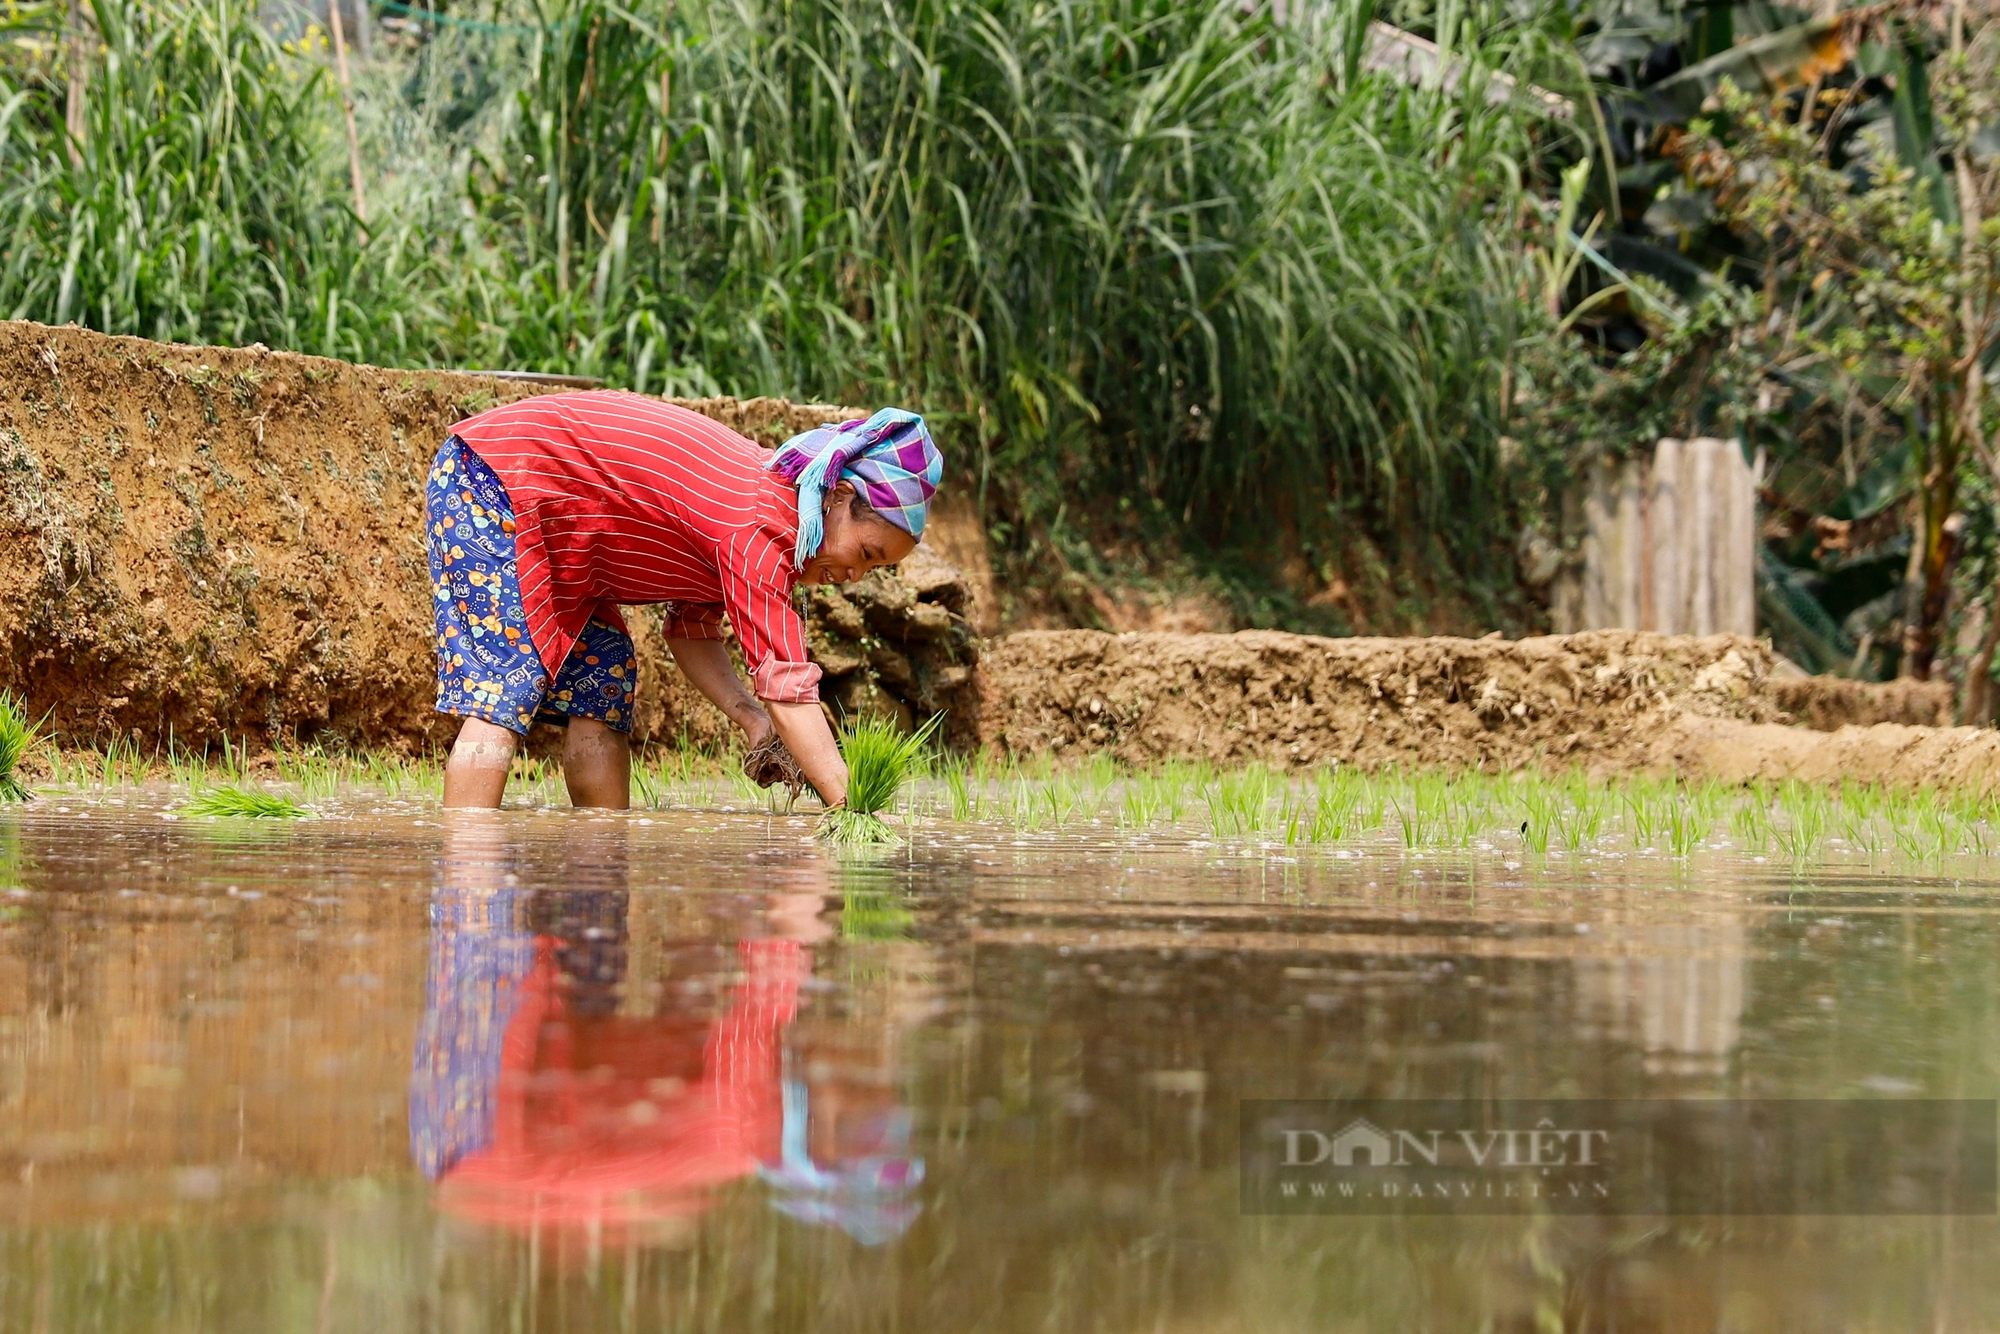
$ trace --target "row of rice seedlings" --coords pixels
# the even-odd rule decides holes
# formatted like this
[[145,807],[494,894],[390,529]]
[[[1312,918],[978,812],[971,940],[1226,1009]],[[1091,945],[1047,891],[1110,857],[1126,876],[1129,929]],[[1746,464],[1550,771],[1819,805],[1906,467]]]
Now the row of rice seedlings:
[[[232,737],[198,751],[181,743],[172,733],[148,755],[130,737],[117,737],[91,747],[66,747],[44,743],[39,750],[52,787],[72,790],[140,787],[161,777],[170,785],[192,790],[241,786],[252,781],[253,765],[249,743]],[[327,751],[322,746],[287,744],[281,740],[271,751],[278,782],[295,786],[308,801],[322,801],[357,787],[374,787],[391,796],[441,796],[443,771],[441,759],[433,754],[411,757],[373,752],[357,756]]]
[[634,753],[631,774],[634,803],[648,809],[689,809],[749,803],[779,814],[789,808],[789,795],[781,786],[762,790],[742,771],[742,751],[734,749],[714,752],[692,746],[684,738],[681,746],[646,747]]
[[1839,790],[1797,781],[1740,786],[1639,776],[1609,785],[1573,774],[1363,773],[1336,767],[1303,776],[1286,775],[1256,763],[1227,772],[1199,762],[1175,762],[1145,771],[1120,771],[1101,755],[1087,765],[1059,770],[1047,756],[1024,761],[980,755],[935,761],[936,789],[923,809],[958,821],[993,820],[1027,832],[1105,820],[1131,832],[1184,826],[1192,819],[1212,838],[1238,840],[1280,839],[1288,845],[1348,842],[1384,832],[1408,849],[1465,848],[1486,840],[1540,856],[1597,850],[1619,829],[1632,850],[1688,858],[1720,832],[1733,849],[1754,856],[1777,856],[1801,871],[1827,856],[1836,836],[1841,847],[1875,856],[1891,846],[1906,859],[1928,862],[2000,846],[1995,803],[1975,792],[1894,791],[1875,786],[1844,785]]
[[[1643,776],[1608,786],[1580,774],[1364,773],[1337,767],[1295,777],[1255,764],[1224,772],[1202,763],[1170,763],[1148,771],[1119,771],[1104,758],[1064,771],[1044,757],[1024,762],[981,755],[935,761],[935,792],[917,803],[927,812],[960,821],[990,819],[1023,830],[1060,828],[1082,821],[1110,821],[1133,833],[1197,820],[1216,839],[1280,839],[1289,845],[1345,842],[1386,831],[1406,848],[1466,848],[1487,840],[1544,856],[1553,849],[1573,854],[1601,847],[1616,821],[1635,851],[1660,851],[1684,859],[1703,846],[1725,818],[1732,845],[1758,856],[1776,850],[1800,867],[1824,855],[1832,828],[1849,830],[1848,844],[1866,848],[1870,825],[1823,788],[1801,783],[1740,789],[1713,782],[1693,784]],[[1917,813],[1903,824],[1903,839],[1916,853],[1951,843],[1952,827],[1943,815]],[[1991,825],[1961,820],[1975,840]],[[1873,793],[1874,801],[1922,801]],[[1976,798],[1954,798],[1961,804],[1983,807]]]
[[[994,820],[1021,830],[1064,829],[1087,823],[1112,823],[1132,832],[1183,827],[1193,818],[1215,839],[1281,840],[1288,845],[1343,843],[1387,833],[1408,849],[1465,848],[1485,839],[1543,857],[1553,848],[1572,854],[1599,847],[1613,818],[1635,851],[1660,851],[1686,859],[1722,827],[1734,849],[1753,856],[1779,856],[1799,871],[1823,859],[1832,845],[1874,859],[1889,854],[1927,865],[2000,847],[2000,806],[1976,791],[1896,790],[1873,784],[1754,783],[1746,787],[1636,777],[1608,787],[1577,774],[1374,773],[1335,766],[1297,777],[1257,764],[1226,771],[1204,762],[1172,761],[1144,771],[1123,770],[1108,754],[1062,768],[1050,757],[949,756],[923,751],[911,761],[912,776],[929,780],[905,799],[911,811],[961,821]],[[246,784],[250,771],[248,748],[232,737],[199,753],[170,736],[150,757],[122,736],[90,749],[39,748],[53,787],[72,789],[140,785],[163,769],[172,783],[197,791]],[[393,798],[441,793],[442,767],[437,756],[341,755],[313,746],[279,746],[274,753],[279,778],[314,803],[354,785],[373,786]],[[710,754],[685,745],[635,755],[632,781],[640,804],[653,808],[747,801],[781,805],[783,793],[757,790],[729,754]],[[0,695],[0,773],[24,794],[18,766],[36,739],[18,705]],[[517,779],[549,805],[564,800],[560,769],[553,761],[517,760]]]

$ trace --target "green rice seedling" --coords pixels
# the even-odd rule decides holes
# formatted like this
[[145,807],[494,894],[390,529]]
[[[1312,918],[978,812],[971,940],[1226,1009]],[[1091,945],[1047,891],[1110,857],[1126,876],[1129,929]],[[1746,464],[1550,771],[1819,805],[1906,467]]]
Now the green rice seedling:
[[308,808],[281,795],[232,785],[218,785],[198,792],[180,808],[182,814],[201,817],[294,819],[309,816],[311,812]]
[[30,720],[20,702],[9,692],[0,691],[0,800],[23,801],[33,796],[19,772],[20,763],[38,739],[41,724]]
[[333,795],[341,786],[341,766],[317,745],[303,748],[289,747],[279,744],[274,750],[281,779],[296,784],[308,800],[323,799]]
[[1310,835],[1314,843],[1342,841],[1353,831],[1365,784],[1351,771],[1337,769],[1323,774],[1315,786],[1314,805]]
[[1782,851],[1786,853],[1796,871],[1820,855],[1824,846],[1829,818],[1830,801],[1823,788],[1789,780],[1780,790],[1779,802],[1786,815],[1784,825],[1774,827],[1773,833]]
[[139,750],[137,742],[128,736],[113,737],[97,754],[99,772],[98,785],[103,789],[121,786],[142,786],[150,769]]
[[1592,805],[1580,806],[1570,805],[1562,808],[1558,814],[1557,827],[1565,850],[1573,853],[1588,848],[1595,843],[1601,830],[1602,810]]
[[1293,846],[1310,839],[1312,822],[1311,806],[1304,793],[1292,784],[1287,784],[1281,794],[1278,818],[1278,825],[1286,845]]
[[1665,804],[1660,803],[1657,791],[1653,784],[1642,781],[1634,781],[1619,795],[1625,825],[1635,849],[1652,848],[1666,812]]
[[1012,788],[1006,808],[1008,823],[1017,830],[1032,832],[1044,828],[1046,813],[1039,786],[1024,780]]
[[[739,761],[726,764],[724,771],[725,779],[732,795],[738,800],[761,803],[767,794],[743,770]],[[913,770],[907,781],[913,781],[917,776],[913,769],[920,756],[912,760]]]
[[441,800],[444,786],[444,761],[440,754],[434,751],[430,751],[404,763],[409,785],[421,794]]
[[1558,823],[1560,802],[1538,777],[1529,780],[1522,794],[1524,817],[1521,827],[1521,836],[1524,846],[1538,855],[1547,855],[1551,835]]
[[1134,775],[1126,781],[1121,793],[1120,822],[1126,828],[1143,829],[1149,826],[1159,813],[1159,795],[1162,783],[1151,775]]
[[1054,774],[1039,786],[1038,799],[1046,813],[1049,824],[1060,829],[1077,816],[1084,802],[1085,791],[1084,782],[1074,773]]
[[1842,842],[1873,856],[1882,851],[1884,844],[1878,817],[1882,796],[1878,784],[1862,785],[1844,781],[1839,786],[1834,807],[1834,823]]
[[1912,796],[1896,826],[1899,846],[1910,859],[1937,863],[1955,849],[1957,842],[1949,815],[1938,802],[1934,792],[1926,790]]
[[888,845],[898,841],[880,815],[892,805],[921,752],[943,718],[936,715],[915,732],[904,737],[891,722],[873,718],[855,722],[845,731],[841,748],[849,769],[848,802],[825,813],[816,832],[822,840],[837,846]]
[[651,757],[643,753],[634,754],[631,770],[632,788],[640,806],[649,809],[659,809],[664,801],[666,789],[661,770]]
[[1270,770],[1259,764],[1238,771],[1220,774],[1200,793],[1208,809],[1211,829],[1216,837],[1246,836],[1262,833],[1269,818],[1269,807],[1275,778]]
[[173,731],[170,726],[165,751],[170,781],[179,786],[194,786],[201,782],[207,770],[204,760],[191,749],[178,743]]
[[1160,772],[1154,794],[1158,818],[1170,825],[1179,824],[1184,812],[1192,776],[1190,767],[1178,761],[1170,761]]
[[1219,782],[1201,789],[1200,796],[1206,808],[1211,836],[1219,838],[1242,833],[1240,814],[1234,803],[1234,790],[1226,788]]
[[1555,831],[1566,851],[1574,853],[1594,845],[1601,833],[1608,795],[1578,772],[1564,783],[1553,805]]
[[1709,825],[1699,802],[1678,794],[1670,788],[1663,809],[1662,829],[1673,857],[1686,859],[1706,838]]
[[1414,849],[1423,845],[1428,827],[1422,810],[1411,800],[1407,805],[1405,796],[1392,799],[1390,804],[1400,829],[1403,843],[1406,849]]
[[1104,796],[1117,784],[1120,774],[1116,759],[1107,752],[1099,752],[1093,755],[1082,771],[1084,790],[1094,810],[1098,808]]
[[943,766],[942,775],[950,818],[958,823],[977,819],[979,801],[972,784],[971,776],[964,762],[954,759]]
[[233,784],[243,783],[248,777],[248,751],[247,742],[240,745],[233,744],[229,735],[225,732],[221,738],[222,760],[217,768],[226,781]]
[[1393,775],[1371,775],[1363,777],[1357,812],[1359,820],[1358,828],[1363,831],[1375,830],[1382,826],[1387,812],[1390,792],[1395,780]]
[[1731,810],[1737,797],[1737,790],[1719,780],[1709,779],[1688,790],[1699,820],[1712,829],[1722,818],[1725,812]]
[[1772,832],[1772,822],[1768,792],[1760,785],[1754,785],[1731,814],[1730,823],[1733,838],[1744,850],[1754,855],[1761,855],[1768,850]]
[[50,776],[49,781],[51,786],[62,788],[77,786],[86,774],[86,770],[58,745],[51,744],[47,747],[44,753]]

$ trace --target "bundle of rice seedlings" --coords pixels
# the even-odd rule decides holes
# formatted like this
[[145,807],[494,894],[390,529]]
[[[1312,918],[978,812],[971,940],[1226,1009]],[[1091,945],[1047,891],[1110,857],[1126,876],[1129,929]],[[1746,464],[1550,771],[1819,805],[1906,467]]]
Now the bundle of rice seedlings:
[[943,717],[938,714],[911,735],[903,737],[891,722],[871,718],[851,724],[845,731],[841,750],[850,770],[847,803],[826,812],[816,832],[819,839],[837,846],[892,845],[899,841],[880,816],[892,804],[903,782],[918,767],[924,747]]
[[181,813],[192,816],[246,818],[267,818],[290,819],[306,817],[311,814],[308,808],[284,796],[235,786],[221,785],[199,792],[181,807]]
[[21,801],[29,799],[32,794],[16,772],[17,765],[38,737],[39,724],[31,723],[10,692],[0,692],[0,800]]

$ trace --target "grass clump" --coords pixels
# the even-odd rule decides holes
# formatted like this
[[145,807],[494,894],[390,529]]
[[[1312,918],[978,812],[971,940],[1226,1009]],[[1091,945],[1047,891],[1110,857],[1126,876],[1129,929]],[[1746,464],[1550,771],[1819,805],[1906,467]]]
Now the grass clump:
[[37,739],[39,724],[31,722],[19,703],[10,692],[0,692],[0,801],[23,801],[33,795],[17,773],[18,764]]
[[848,726],[842,740],[842,752],[850,770],[847,802],[826,812],[817,830],[818,838],[836,846],[892,845],[899,840],[880,816],[894,801],[905,780],[920,767],[925,746],[943,716],[938,714],[910,735],[902,735],[892,723],[879,719],[863,719]]
[[204,817],[293,819],[311,815],[308,808],[284,796],[240,787],[224,785],[210,788],[196,794],[180,809],[183,814]]

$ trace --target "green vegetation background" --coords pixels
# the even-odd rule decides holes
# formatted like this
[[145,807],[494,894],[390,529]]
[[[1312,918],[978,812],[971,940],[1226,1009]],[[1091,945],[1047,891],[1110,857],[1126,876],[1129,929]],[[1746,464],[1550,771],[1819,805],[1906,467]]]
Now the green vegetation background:
[[651,392],[758,394],[919,407],[940,423],[960,485],[976,489],[1005,551],[1022,571],[1087,567],[1107,522],[1136,539],[1174,530],[1187,549],[1265,555],[1275,525],[1292,559],[1331,575],[1343,530],[1423,527],[1460,569],[1474,570],[1509,528],[1499,476],[1499,382],[1534,307],[1520,301],[1543,115],[1487,94],[1489,70],[1551,78],[1547,34],[1495,11],[1457,89],[1414,87],[1365,71],[1358,55],[1374,5],[1342,3],[1286,26],[1236,4],[1149,0],[547,1],[454,9],[426,43],[374,41],[374,59],[353,62],[366,222],[351,189],[337,83],[324,32],[252,0],[93,0],[84,7],[99,44],[85,90],[81,143],[69,140],[64,12],[46,4],[10,7],[16,38],[0,78],[0,313],[173,341],[268,345],[381,364],[442,364],[572,372]]

